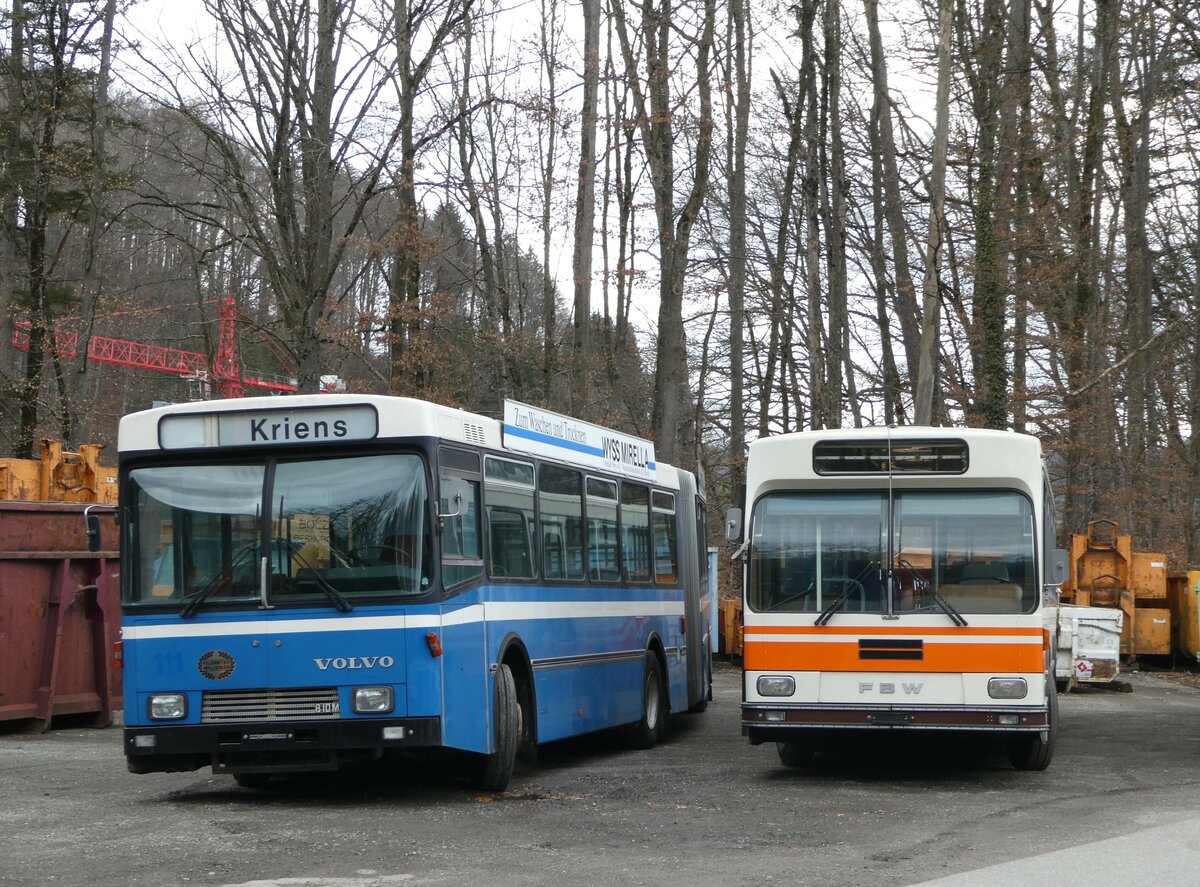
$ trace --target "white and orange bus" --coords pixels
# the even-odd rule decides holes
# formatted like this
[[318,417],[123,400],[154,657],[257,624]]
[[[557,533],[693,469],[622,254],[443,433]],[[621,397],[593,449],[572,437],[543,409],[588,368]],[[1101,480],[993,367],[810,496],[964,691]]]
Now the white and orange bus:
[[824,743],[846,731],[956,730],[1004,734],[1011,762],[1017,769],[1040,770],[1049,765],[1057,737],[1057,706],[1050,635],[1043,621],[1043,596],[1051,602],[1065,573],[1066,557],[1055,549],[1054,505],[1038,439],[1027,435],[989,430],[906,427],[803,432],[759,439],[749,446],[745,522],[740,508],[729,513],[728,536],[744,543],[744,677],[742,729],[753,745],[775,740],[785,766],[806,766]]

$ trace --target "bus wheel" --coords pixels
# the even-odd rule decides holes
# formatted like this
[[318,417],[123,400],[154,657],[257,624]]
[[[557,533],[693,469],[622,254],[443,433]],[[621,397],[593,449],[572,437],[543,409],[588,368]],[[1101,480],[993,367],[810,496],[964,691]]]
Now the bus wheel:
[[244,788],[253,789],[262,789],[266,787],[270,779],[270,774],[264,773],[234,773],[233,777],[237,785]]
[[532,768],[538,763],[538,745],[536,739],[536,728],[533,719],[534,708],[532,687],[526,671],[524,679],[516,682],[518,709],[518,743],[516,759],[523,767]]
[[700,698],[690,706],[689,712],[696,713],[701,713],[705,711],[712,696],[711,665],[706,664],[702,676]]
[[651,652],[646,652],[643,681],[643,711],[641,719],[634,728],[630,736],[629,743],[634,749],[651,749],[664,734],[665,708],[665,697],[660,666],[657,657]]
[[495,792],[504,791],[509,784],[512,774],[521,732],[521,720],[515,683],[508,664],[500,664],[495,675],[494,708],[494,752],[483,756],[476,773],[475,785],[479,790]]
[[777,742],[777,751],[782,764],[791,768],[803,768],[811,765],[815,756],[816,748],[812,740],[803,740],[799,741]]
[[1049,729],[1046,733],[1026,734],[1011,736],[1008,741],[1008,751],[1010,760],[1015,769],[1026,771],[1041,771],[1046,769],[1050,763],[1055,749],[1058,729],[1058,704],[1057,693],[1053,682],[1047,679],[1047,696]]

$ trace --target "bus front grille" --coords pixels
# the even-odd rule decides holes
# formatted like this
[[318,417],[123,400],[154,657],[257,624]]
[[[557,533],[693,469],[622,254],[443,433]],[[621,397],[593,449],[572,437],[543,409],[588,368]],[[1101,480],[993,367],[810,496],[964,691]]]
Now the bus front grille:
[[203,694],[201,723],[225,723],[255,721],[312,721],[335,720],[341,716],[337,688],[289,688],[281,689],[223,691],[208,691]]

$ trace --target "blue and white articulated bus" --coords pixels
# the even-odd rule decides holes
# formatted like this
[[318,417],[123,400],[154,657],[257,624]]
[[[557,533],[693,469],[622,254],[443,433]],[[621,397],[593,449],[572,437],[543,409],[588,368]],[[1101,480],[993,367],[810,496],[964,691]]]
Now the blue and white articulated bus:
[[506,402],[504,422],[416,400],[382,396],[304,395],[194,403],[131,413],[120,424],[120,453],[125,750],[131,772],[189,771],[209,766],[247,786],[263,785],[273,774],[326,770],[395,752],[437,748],[460,750],[480,789],[503,790],[518,756],[543,743],[623,725],[633,746],[649,748],[662,736],[670,711],[703,710],[709,698],[711,674],[704,501],[693,474],[656,462],[651,443],[514,402]]

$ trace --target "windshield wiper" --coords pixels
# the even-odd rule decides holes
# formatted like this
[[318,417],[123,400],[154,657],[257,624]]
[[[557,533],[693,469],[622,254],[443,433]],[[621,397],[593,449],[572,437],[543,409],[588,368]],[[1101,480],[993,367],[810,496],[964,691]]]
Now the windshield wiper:
[[233,573],[236,567],[245,559],[248,554],[257,550],[257,542],[252,542],[239,549],[228,564],[189,600],[185,604],[180,612],[181,618],[188,618],[194,615],[206,599],[221,586],[232,580]]
[[897,558],[897,565],[906,570],[913,582],[915,587],[925,594],[929,595],[937,605],[941,609],[949,616],[954,623],[960,627],[966,627],[968,624],[964,617],[938,592],[932,583],[924,578],[908,561],[902,558]]
[[315,584],[318,588],[335,606],[339,612],[350,612],[354,607],[347,598],[339,591],[297,551],[292,557],[300,563],[303,568],[307,569]]
[[856,590],[865,595],[865,589],[859,579],[844,578],[833,579],[829,581],[840,581],[843,585],[843,591],[823,609],[816,619],[814,625],[823,626],[831,619],[834,614],[850,597]]
[[843,591],[825,607],[818,616],[814,624],[820,626],[827,624],[834,614],[849,598],[857,589],[865,599],[866,591],[862,581],[873,568],[879,568],[878,562],[872,561],[860,570],[857,577],[853,578],[845,577],[831,577],[828,581],[840,581],[843,585]]
[[951,618],[954,623],[960,627],[966,627],[968,624],[964,617],[931,585],[925,590],[946,614]]

